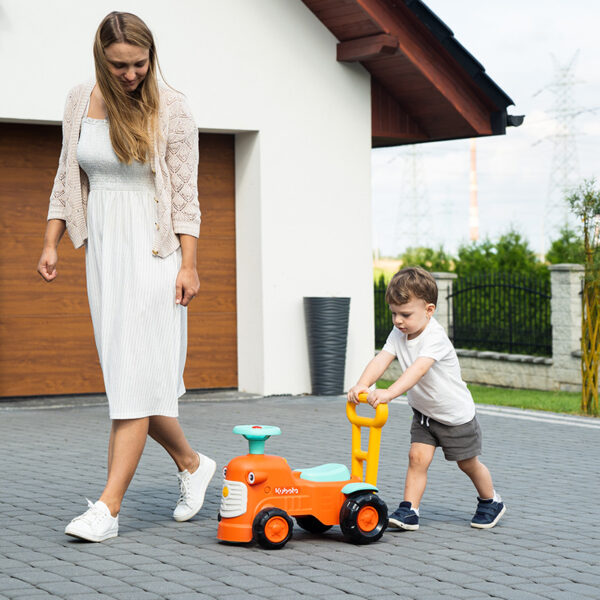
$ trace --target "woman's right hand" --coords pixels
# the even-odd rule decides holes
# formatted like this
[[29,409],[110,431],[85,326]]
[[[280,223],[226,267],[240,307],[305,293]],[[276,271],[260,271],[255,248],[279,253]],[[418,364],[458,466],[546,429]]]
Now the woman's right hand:
[[37,271],[45,281],[50,282],[56,278],[57,274],[56,266],[58,261],[58,257],[57,248],[62,236],[66,229],[66,224],[64,220],[60,219],[49,219],[47,223],[43,246],[43,250],[37,267]]
[[38,272],[45,281],[50,282],[56,278],[57,274],[56,268],[58,260],[58,256],[57,249],[53,247],[45,247],[42,252],[37,268]]

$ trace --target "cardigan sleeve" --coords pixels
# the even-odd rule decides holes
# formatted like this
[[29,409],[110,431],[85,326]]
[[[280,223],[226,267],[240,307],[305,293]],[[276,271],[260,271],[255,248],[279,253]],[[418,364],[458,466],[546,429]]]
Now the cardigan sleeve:
[[166,154],[166,162],[169,172],[171,187],[171,214],[173,229],[176,234],[187,234],[198,238],[201,220],[197,186],[199,153],[198,148],[198,130],[188,106],[183,97],[179,95],[177,99],[169,108],[169,121]]
[[62,144],[58,167],[50,197],[49,209],[47,219],[58,219],[65,220],[66,188],[67,158],[68,160],[69,140],[73,116],[76,104],[76,89],[74,88],[68,95],[66,100],[62,124]]

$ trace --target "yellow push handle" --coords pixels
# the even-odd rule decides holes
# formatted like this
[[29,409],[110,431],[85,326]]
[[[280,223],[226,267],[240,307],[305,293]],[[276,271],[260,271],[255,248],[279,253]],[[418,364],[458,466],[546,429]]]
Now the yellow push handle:
[[[352,475],[363,480],[363,464],[366,460],[366,473],[364,477],[365,482],[376,486],[380,450],[381,430],[388,418],[388,404],[380,404],[376,407],[374,417],[365,417],[357,414],[355,404],[347,401],[346,412],[349,420],[352,425]],[[370,428],[368,447],[367,451],[362,451],[361,440],[361,426]],[[362,392],[358,397],[360,403],[366,403],[368,394]]]

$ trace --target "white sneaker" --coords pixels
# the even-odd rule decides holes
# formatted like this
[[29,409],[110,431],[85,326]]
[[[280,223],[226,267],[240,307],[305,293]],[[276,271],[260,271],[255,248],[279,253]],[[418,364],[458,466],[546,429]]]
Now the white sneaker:
[[86,498],[89,507],[87,511],[81,515],[73,519],[65,528],[65,534],[75,537],[94,542],[99,542],[118,536],[118,516],[113,518],[105,503],[98,500],[95,504]]
[[190,520],[202,507],[206,490],[216,470],[216,465],[215,461],[199,453],[198,454],[200,461],[199,466],[195,472],[190,474],[187,470],[178,473],[177,476],[179,480],[180,490],[180,496],[174,511],[173,516],[175,520],[180,522]]

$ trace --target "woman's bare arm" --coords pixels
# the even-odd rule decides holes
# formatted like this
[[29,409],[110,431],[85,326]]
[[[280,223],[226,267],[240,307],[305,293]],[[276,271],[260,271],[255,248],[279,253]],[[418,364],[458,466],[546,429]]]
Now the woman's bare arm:
[[200,283],[197,271],[196,259],[197,247],[197,238],[191,235],[183,234],[179,234],[182,253],[182,264],[176,280],[176,303],[185,306],[196,296],[200,288]]
[[57,251],[58,245],[66,229],[66,224],[64,220],[58,219],[50,219],[47,223],[43,246],[42,254],[38,263],[37,270],[44,280],[50,282],[56,278],[57,274],[57,269],[58,255]]

